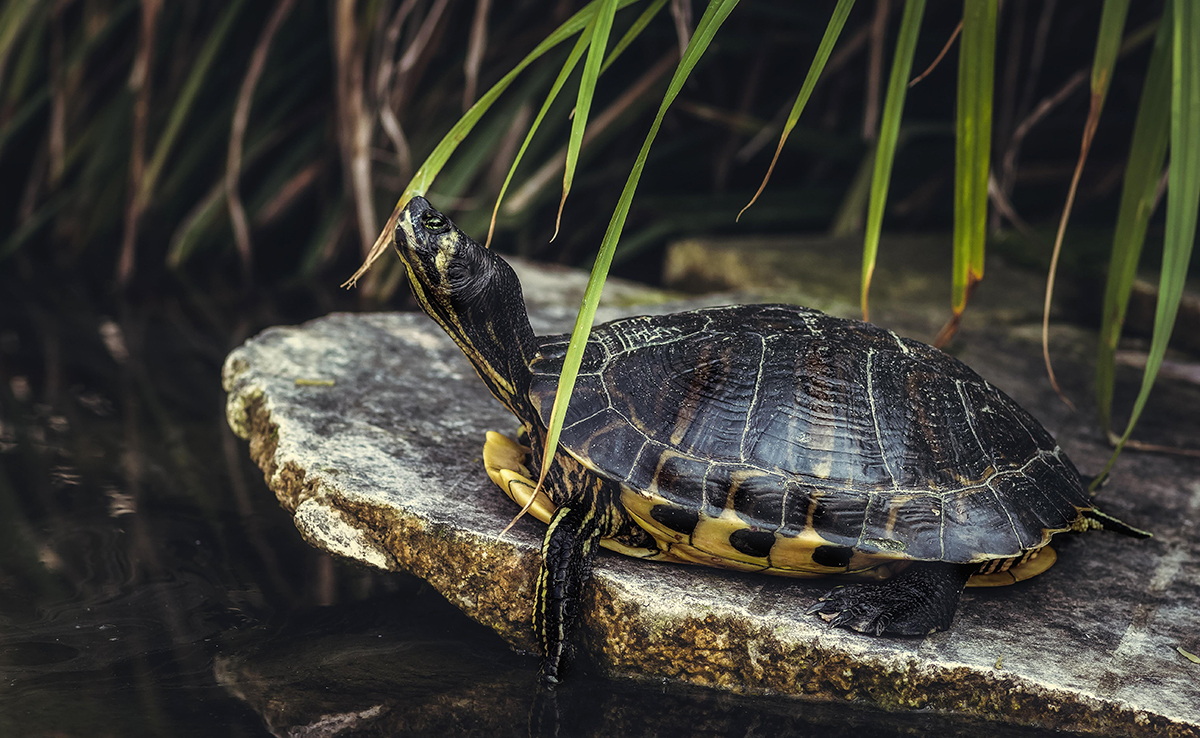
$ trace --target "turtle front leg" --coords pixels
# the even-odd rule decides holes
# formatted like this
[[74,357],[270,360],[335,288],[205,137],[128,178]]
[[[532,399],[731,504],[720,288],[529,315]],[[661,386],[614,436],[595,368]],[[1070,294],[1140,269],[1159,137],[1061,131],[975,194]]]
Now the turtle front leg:
[[536,586],[535,599],[534,627],[543,647],[542,679],[549,684],[556,684],[572,654],[569,640],[579,609],[579,603],[583,587],[591,575],[591,568],[602,533],[602,527],[595,506],[585,499],[576,499],[568,506],[559,507],[551,520],[542,548],[542,565]]
[[899,574],[881,582],[854,584],[835,588],[808,610],[808,614],[817,613],[833,627],[844,627],[868,634],[899,636],[921,636],[948,629],[952,622],[962,590],[978,566],[936,562],[915,562]]

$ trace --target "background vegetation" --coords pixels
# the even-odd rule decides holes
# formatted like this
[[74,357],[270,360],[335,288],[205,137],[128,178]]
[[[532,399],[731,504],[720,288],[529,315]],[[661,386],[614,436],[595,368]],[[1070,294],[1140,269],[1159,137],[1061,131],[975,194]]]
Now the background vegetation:
[[[185,289],[206,297],[259,290],[324,294],[353,270],[379,235],[401,192],[420,190],[473,234],[486,234],[493,205],[534,118],[543,115],[497,212],[494,241],[499,250],[570,264],[591,264],[651,118],[693,33],[703,36],[704,4],[682,1],[332,0],[322,3],[175,0],[6,0],[0,16],[0,266],[35,284],[70,278],[96,295]],[[1072,312],[1101,318],[1101,295],[1138,114],[1159,125],[1140,142],[1141,207],[1154,243],[1174,227],[1155,206],[1167,188],[1162,162],[1172,80],[1154,88],[1152,57],[1178,62],[1194,45],[1190,4],[1180,2],[1180,23],[1170,2],[1020,0],[809,2],[713,2],[722,19],[694,50],[694,68],[661,118],[661,129],[612,257],[615,271],[653,283],[666,240],[686,232],[865,232],[868,257],[880,229],[954,232],[962,253],[953,269],[954,305],[960,310],[981,263],[983,232],[1028,264],[1047,266],[1086,128],[1091,152],[1081,173],[1061,259],[1068,278],[1082,280],[1095,299]],[[580,10],[612,19],[594,62],[575,40],[559,44],[515,77],[434,179],[412,179],[447,132],[499,80]],[[397,291],[400,273],[394,269],[373,274],[358,294],[366,304],[381,304]],[[735,217],[758,188],[786,123],[790,128],[770,183],[736,225]],[[1159,259],[1160,249],[1139,247],[1122,255],[1128,276]],[[796,120],[794,101],[815,54],[825,65],[809,79],[806,111]],[[987,133],[971,163],[962,141]],[[578,23],[579,38],[600,39],[598,26]],[[972,176],[976,195],[963,201],[962,186]],[[1182,280],[1188,257],[1168,265]],[[548,89],[565,90],[543,110]],[[564,161],[573,193],[563,196]],[[1177,26],[1189,47],[1170,36]]]

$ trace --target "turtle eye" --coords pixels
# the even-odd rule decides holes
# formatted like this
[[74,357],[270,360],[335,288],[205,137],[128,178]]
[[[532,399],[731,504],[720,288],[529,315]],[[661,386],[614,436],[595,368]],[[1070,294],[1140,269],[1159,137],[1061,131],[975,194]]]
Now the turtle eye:
[[446,230],[449,224],[448,218],[434,211],[427,211],[421,215],[421,225],[427,230],[433,232],[440,232]]

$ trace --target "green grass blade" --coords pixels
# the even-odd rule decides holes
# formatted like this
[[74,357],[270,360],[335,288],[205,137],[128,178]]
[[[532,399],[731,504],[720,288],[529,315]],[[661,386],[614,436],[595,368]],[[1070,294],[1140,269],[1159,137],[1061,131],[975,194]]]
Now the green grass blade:
[[570,52],[536,116],[533,121],[511,165],[494,205],[485,246],[490,247],[500,206],[518,167],[532,140],[557,96],[590,43],[591,35],[585,29]]
[[987,210],[987,186],[991,141],[997,0],[964,0],[964,6],[957,93],[954,256],[952,290],[952,309],[955,316],[961,316],[974,284],[983,278]]
[[[563,41],[584,29],[591,20],[602,0],[594,0],[564,22],[540,43],[490,89],[455,123],[414,174],[363,264],[342,286],[347,287],[354,285],[386,249],[392,238],[397,218],[403,207],[413,196],[425,194],[433,181],[453,153],[498,98],[527,66]],[[631,4],[637,0],[619,0],[618,9]]]
[[1182,296],[1196,233],[1197,212],[1200,207],[1200,5],[1188,0],[1175,0],[1170,5],[1173,14],[1170,167],[1168,187],[1164,247],[1154,330],[1141,386],[1126,428],[1101,477],[1109,471],[1122,450],[1143,410],[1164,356]]
[[1131,0],[1105,0],[1099,29],[1090,85],[1093,96],[1099,96],[1102,104],[1106,96],[1123,39],[1123,33]]
[[551,415],[542,466],[543,478],[557,447],[567,406],[572,392],[603,287],[610,265],[651,147],[667,110],[678,94],[692,70],[710,44],[720,26],[737,4],[737,0],[710,0],[681,59],[628,178],[604,237],[582,301],[565,358]]
[[[594,0],[562,24],[548,36],[515,67],[482,96],[450,130],[414,175],[397,204],[397,209],[402,208],[412,196],[425,194],[430,184],[460,143],[470,132],[499,96],[527,66],[558,44],[586,27],[603,0]],[[619,0],[618,9],[631,4],[637,0]]]
[[73,193],[69,192],[61,192],[46,203],[42,204],[35,212],[10,235],[0,243],[0,263],[18,250],[52,220],[56,215],[70,204]]
[[900,127],[900,122],[908,87],[914,53],[925,6],[925,0],[907,0],[898,36],[876,148],[871,185],[863,255],[861,289],[861,304],[864,320],[869,320],[868,295],[877,255],[883,215]]
[[10,0],[0,12],[0,59],[6,58],[13,46],[16,37],[29,17],[39,4],[36,0]]
[[854,4],[854,0],[840,0],[835,8],[797,98],[786,120],[781,137],[767,172],[756,193],[740,212],[735,220],[740,220],[741,215],[758,199],[770,179],[783,147],[796,124],[830,56],[847,18]]
[[4,149],[10,137],[17,133],[38,114],[42,107],[50,101],[50,86],[43,86],[27,100],[15,114],[0,127],[0,152]]
[[563,190],[556,219],[554,234],[551,241],[557,236],[561,222],[562,212],[571,188],[595,89],[617,6],[617,0],[603,0],[589,26],[591,30],[591,38],[587,57],[581,79],[567,148],[563,179]]
[[209,34],[171,111],[167,125],[159,139],[141,182],[139,196],[143,203],[148,203],[155,188],[158,177],[176,141],[210,68],[242,7],[244,0],[235,0],[225,11]]
[[20,49],[16,56],[15,63],[6,80],[0,79],[4,93],[4,102],[10,106],[15,105],[29,93],[35,85],[44,82],[42,73],[46,52],[46,44],[49,34],[46,27],[48,26],[47,13],[43,11],[28,19],[21,19],[30,26],[26,33],[13,39],[13,45],[20,44]]
[[599,70],[602,75],[607,69],[642,32],[653,18],[666,4],[667,0],[654,0],[635,21],[613,48]]
[[1151,54],[1135,122],[1116,225],[1104,299],[1096,372],[1096,399],[1101,427],[1107,432],[1111,426],[1111,416],[1115,377],[1115,354],[1121,333],[1149,222],[1152,215],[1170,134],[1172,21],[1169,12],[1161,21]]
[[[549,109],[590,43],[592,34],[586,28],[570,53],[529,130],[511,165],[494,205],[485,246],[490,247],[500,206],[517,168]],[[665,6],[667,0],[655,0],[635,21],[627,32],[609,54],[600,70],[601,75],[608,67],[644,29],[661,8]]]

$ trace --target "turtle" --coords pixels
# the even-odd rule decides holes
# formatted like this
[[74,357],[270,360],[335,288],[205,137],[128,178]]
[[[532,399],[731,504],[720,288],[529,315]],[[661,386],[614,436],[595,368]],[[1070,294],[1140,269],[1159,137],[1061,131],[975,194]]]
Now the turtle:
[[1139,537],[1148,535],[1095,508],[1078,470],[1040,422],[959,360],[933,347],[865,322],[831,317],[817,310],[787,305],[741,305],[619,319],[593,328],[543,489],[535,483],[569,337],[535,335],[528,319],[519,279],[503,258],[467,237],[451,220],[418,195],[400,210],[393,239],[417,303],[459,346],[489,390],[520,422],[517,440],[489,431],[482,455],[487,474],[506,494],[547,524],[535,588],[533,625],[542,650],[541,679],[550,686],[560,681],[572,656],[571,634],[598,547],[647,560],[677,562],[795,577],[839,576],[852,582],[835,588],[807,610],[836,626],[877,636],[922,636],[950,628],[964,585],[993,586],[1020,581],[1047,570],[1056,558],[1048,542],[1056,533],[1104,528]]

